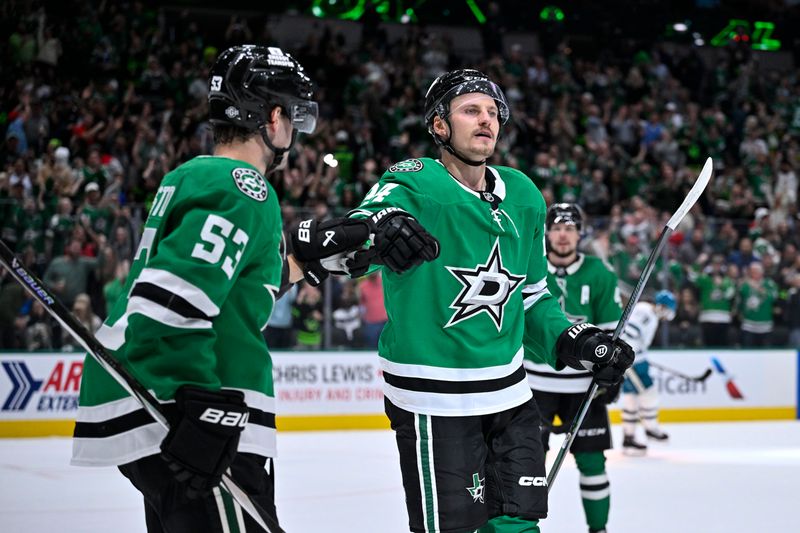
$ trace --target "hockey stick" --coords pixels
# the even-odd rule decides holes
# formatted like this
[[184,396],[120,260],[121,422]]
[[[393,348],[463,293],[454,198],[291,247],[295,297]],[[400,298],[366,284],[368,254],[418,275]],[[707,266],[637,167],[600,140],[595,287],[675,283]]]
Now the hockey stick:
[[653,367],[687,380],[690,381],[703,382],[711,375],[713,371],[711,368],[707,368],[701,375],[697,376],[691,376],[683,373],[679,371],[650,361],[649,364]]
[[[168,430],[169,424],[164,408],[152,394],[132,376],[130,372],[108,353],[103,346],[46,287],[43,283],[20,262],[4,241],[0,240],[0,262],[35,300],[39,302],[86,350],[128,393],[136,399],[155,421]],[[221,485],[252,518],[268,533],[284,533],[272,517],[247,495],[227,474],[223,474]]]
[[[708,157],[701,172],[695,183],[682,203],[665,225],[654,247],[617,325],[613,334],[612,339],[616,341],[626,325],[635,305],[638,301],[655,266],[656,261],[669,237],[673,233],[677,226],[701,196],[711,178],[713,167],[712,159]],[[547,477],[548,493],[551,489],[552,485],[575,438],[598,388],[598,383],[593,379],[589,389],[585,395],[575,417],[571,423],[569,430]]]

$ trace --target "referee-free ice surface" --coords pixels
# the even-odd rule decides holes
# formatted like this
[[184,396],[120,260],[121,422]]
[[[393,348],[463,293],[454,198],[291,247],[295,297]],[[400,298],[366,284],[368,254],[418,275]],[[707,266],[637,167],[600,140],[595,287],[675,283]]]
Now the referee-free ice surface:
[[[671,437],[670,444],[651,444],[647,457],[625,458],[618,448],[607,453],[612,495],[610,533],[728,533],[732,531],[786,533],[798,531],[797,508],[800,496],[800,422],[664,424]],[[280,521],[288,533],[347,532],[398,533],[407,531],[404,499],[393,434],[388,431],[351,431],[343,432],[291,432],[278,434],[277,502]],[[0,439],[0,531],[7,533],[27,532],[90,533],[143,533],[145,529],[140,496],[114,468],[75,468],[68,465],[71,443],[67,438]],[[567,459],[550,493],[550,517],[541,523],[542,532],[581,533],[586,531],[578,489],[578,475],[571,457]],[[612,427],[616,446],[621,442],[620,426]],[[553,438],[551,449],[556,450],[561,440]],[[554,459],[552,450],[547,465]]]

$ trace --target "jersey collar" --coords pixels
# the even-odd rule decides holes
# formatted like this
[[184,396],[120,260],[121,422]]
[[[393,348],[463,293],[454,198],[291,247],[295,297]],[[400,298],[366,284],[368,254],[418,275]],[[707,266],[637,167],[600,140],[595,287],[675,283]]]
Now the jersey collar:
[[[505,199],[506,193],[506,186],[498,171],[492,167],[487,165],[487,191],[498,197],[501,201]],[[473,190],[466,186],[453,176],[438,158],[436,162],[440,164],[444,170],[448,175],[457,185],[470,194],[480,199],[481,197],[480,192]]]
[[[569,265],[565,269],[567,275],[572,275],[576,273],[581,267],[584,261],[585,257],[583,253],[578,253],[576,261]],[[548,258],[547,265],[549,274],[555,275],[557,272],[559,267],[557,267],[551,263]]]

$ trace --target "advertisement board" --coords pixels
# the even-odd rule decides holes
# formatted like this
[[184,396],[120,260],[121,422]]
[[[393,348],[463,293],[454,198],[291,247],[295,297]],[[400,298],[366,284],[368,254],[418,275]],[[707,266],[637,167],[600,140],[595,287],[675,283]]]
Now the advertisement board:
[[[659,394],[662,421],[692,421],[789,419],[798,417],[798,353],[793,350],[666,350],[650,352],[651,374]],[[383,413],[383,399],[381,370],[375,353],[362,351],[339,351],[335,352],[280,352],[273,355],[278,430],[287,430],[388,428],[388,421]],[[77,407],[83,356],[77,353],[0,353],[0,437],[71,434]],[[619,421],[619,401],[610,406],[613,423]]]

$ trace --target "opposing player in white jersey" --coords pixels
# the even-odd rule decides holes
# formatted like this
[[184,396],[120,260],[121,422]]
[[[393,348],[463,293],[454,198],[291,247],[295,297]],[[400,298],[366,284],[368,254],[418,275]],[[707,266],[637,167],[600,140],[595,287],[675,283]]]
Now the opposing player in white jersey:
[[671,321],[675,316],[677,305],[674,295],[670,291],[662,290],[656,294],[654,303],[644,301],[637,303],[621,336],[625,340],[633,347],[636,355],[634,365],[627,372],[622,391],[622,415],[624,439],[623,444],[623,453],[630,455],[644,455],[648,446],[635,440],[636,424],[641,421],[647,437],[659,441],[668,441],[668,436],[658,425],[658,394],[649,373],[649,363],[647,359],[647,352],[654,339],[660,320]]

